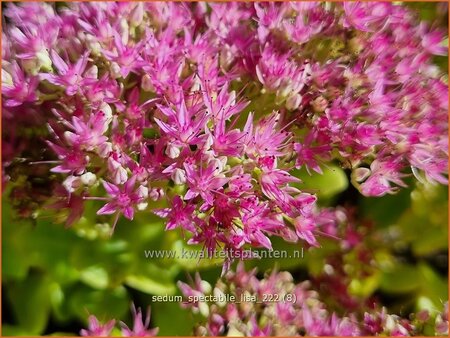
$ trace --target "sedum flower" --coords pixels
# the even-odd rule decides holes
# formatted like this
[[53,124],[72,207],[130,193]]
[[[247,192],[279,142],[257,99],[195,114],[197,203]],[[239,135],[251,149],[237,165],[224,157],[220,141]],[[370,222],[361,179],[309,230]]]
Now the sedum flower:
[[[39,176],[61,188],[76,202],[58,201],[76,210],[67,214],[71,224],[93,200],[105,201],[96,214],[114,214],[113,230],[120,214],[132,221],[136,212],[152,212],[166,219],[166,231],[181,228],[186,231],[189,243],[202,244],[209,253],[219,248],[229,253],[224,266],[231,264],[231,251],[254,247],[271,248],[273,237],[319,247],[319,236],[335,236],[336,214],[328,213],[316,203],[316,195],[304,191],[294,169],[304,168],[312,175],[321,175],[323,167],[331,163],[352,171],[352,182],[364,196],[381,196],[394,193],[405,186],[405,178],[411,175],[421,181],[448,184],[448,87],[443,73],[433,62],[433,56],[444,54],[443,43],[446,34],[435,26],[422,23],[411,9],[396,4],[371,2],[317,3],[201,3],[190,6],[180,3],[93,2],[89,3],[71,3],[61,8],[48,4],[11,4],[7,6],[2,53],[2,94],[4,125],[8,125],[3,142],[7,155],[3,163],[6,181],[12,176],[14,158],[22,158],[50,166]],[[222,324],[216,317],[210,325],[220,332]],[[103,181],[104,191],[98,192],[96,181]]]
[[98,320],[94,315],[90,315],[88,319],[89,324],[88,325],[88,329],[82,329],[80,332],[81,336],[107,337],[110,336],[111,332],[113,329],[116,321],[115,320],[111,320],[104,324],[101,324]]

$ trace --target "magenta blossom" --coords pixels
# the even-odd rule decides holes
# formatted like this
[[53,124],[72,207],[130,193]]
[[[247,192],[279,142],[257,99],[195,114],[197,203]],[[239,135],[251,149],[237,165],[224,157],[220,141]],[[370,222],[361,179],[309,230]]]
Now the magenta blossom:
[[186,171],[186,176],[188,183],[190,189],[189,189],[183,199],[189,200],[194,198],[199,195],[200,195],[207,204],[213,205],[213,196],[228,180],[221,171],[220,167],[215,165],[221,163],[218,161],[216,162],[209,162],[205,168],[201,166],[197,168],[191,164],[185,162],[184,167]]
[[150,321],[150,314],[151,316],[150,308],[148,308],[146,317],[144,322],[144,320],[142,312],[140,308],[136,309],[133,303],[132,306],[133,326],[131,330],[125,323],[121,322],[120,324],[122,328],[122,336],[127,337],[135,337],[133,336],[141,337],[145,337],[154,336],[158,333],[158,328],[149,329]]
[[182,198],[176,195],[173,199],[171,208],[159,209],[154,211],[155,214],[161,217],[168,219],[166,226],[166,230],[172,230],[178,227],[185,229],[191,232],[195,232],[195,228],[193,219],[192,215],[196,207],[189,203],[184,204]]
[[2,67],[2,93],[5,97],[5,105],[8,107],[13,107],[21,105],[28,102],[33,102],[37,101],[38,96],[36,92],[39,81],[36,76],[27,77],[17,63],[14,61],[9,65],[10,71],[7,66]]
[[106,337],[108,337],[110,334],[115,325],[115,319],[111,320],[104,324],[101,324],[98,320],[94,315],[90,315],[88,319],[89,323],[88,325],[88,329],[82,329],[80,332],[81,336]]
[[103,185],[109,196],[110,201],[97,211],[97,215],[107,215],[117,213],[112,229],[113,233],[120,212],[129,220],[133,220],[135,209],[139,204],[145,201],[148,195],[148,189],[145,187],[140,185],[137,189],[135,188],[136,182],[136,175],[126,180],[125,184],[120,187],[105,181],[103,181]]
[[87,52],[79,58],[75,65],[70,66],[59,56],[60,55],[53,50],[52,49],[51,54],[53,63],[57,69],[59,74],[55,75],[46,73],[41,73],[40,76],[42,79],[46,80],[55,85],[65,87],[67,95],[71,96],[75,94],[81,90],[85,82],[84,75],[85,70],[87,65],[89,52]]

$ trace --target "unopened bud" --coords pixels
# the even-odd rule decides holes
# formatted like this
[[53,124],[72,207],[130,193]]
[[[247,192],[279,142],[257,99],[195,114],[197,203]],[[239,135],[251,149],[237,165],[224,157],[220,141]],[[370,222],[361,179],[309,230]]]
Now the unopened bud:
[[47,70],[48,71],[52,69],[52,62],[50,58],[49,54],[47,50],[41,50],[43,51],[39,51],[36,55],[37,61],[38,59],[38,65],[39,69]]
[[286,102],[286,108],[290,110],[294,110],[297,109],[302,101],[302,97],[300,94],[296,94],[294,95],[289,97]]
[[112,118],[112,110],[109,104],[102,102],[102,103],[99,108],[105,115],[105,117],[108,121],[109,123]]
[[361,168],[356,168],[352,173],[353,178],[357,181],[355,182],[361,182],[365,180],[371,174],[371,170],[367,168],[359,167]]
[[144,11],[143,3],[141,2],[137,2],[135,7],[134,8],[131,13],[130,22],[133,27],[137,27],[138,26],[142,23]]
[[153,188],[150,193],[149,196],[153,201],[156,201],[160,199],[164,196],[164,192],[163,189],[159,188]]
[[82,175],[81,176],[81,180],[84,185],[91,186],[94,184],[95,184],[97,177],[96,179],[96,175],[90,172],[87,172]]
[[328,101],[324,98],[325,97],[319,96],[311,103],[313,108],[315,112],[320,113],[320,112],[324,112],[328,105]]
[[81,181],[80,177],[76,176],[70,176],[66,178],[62,184],[69,193],[73,192],[77,189],[82,185],[82,181]]
[[112,151],[112,145],[110,142],[106,142],[101,144],[98,146],[98,155],[103,158],[107,157]]
[[173,159],[177,158],[180,154],[181,152],[180,148],[172,144],[168,144],[168,145],[165,152],[166,154],[169,158]]
[[186,175],[184,170],[179,168],[177,168],[172,172],[171,177],[171,178],[176,185],[181,185],[186,183]]
[[97,79],[98,77],[98,67],[95,65],[94,65],[88,69],[85,73],[85,76],[88,78],[93,78]]
[[122,77],[121,73],[121,69],[120,67],[116,62],[112,62],[111,64],[110,71],[111,69],[111,74],[114,79],[117,79]]
[[145,74],[142,78],[141,84],[141,88],[145,91],[148,92],[155,92],[155,88],[153,85],[151,78],[148,74]]
[[1,74],[2,78],[2,85],[13,86],[13,81],[12,77],[7,71],[2,68]]

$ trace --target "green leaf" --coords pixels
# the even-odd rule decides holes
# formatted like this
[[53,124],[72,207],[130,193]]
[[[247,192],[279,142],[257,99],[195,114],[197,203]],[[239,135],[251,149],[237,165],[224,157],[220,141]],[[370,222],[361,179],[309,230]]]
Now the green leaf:
[[174,278],[179,271],[178,266],[172,266],[168,268],[162,268],[153,263],[148,262],[144,262],[138,265],[134,273],[126,277],[125,284],[135,289],[148,294],[161,295],[173,295],[176,291],[176,287]]
[[2,329],[1,333],[3,337],[14,336],[32,336],[36,334],[32,332],[31,332],[24,328],[20,326],[11,325],[7,324],[2,324]]
[[87,322],[88,315],[91,314],[95,315],[100,320],[109,320],[113,318],[123,318],[128,312],[130,303],[126,289],[121,286],[114,289],[100,290],[96,290],[82,284],[77,284],[70,292],[66,292],[68,305],[68,310],[78,318],[84,322]]
[[143,131],[143,137],[149,139],[154,139],[159,137],[160,136],[158,130],[154,128],[144,128]]
[[421,295],[426,297],[434,303],[434,308],[441,308],[443,303],[448,299],[448,284],[447,280],[443,278],[439,275],[428,265],[424,263],[419,263],[417,269],[421,275],[421,279],[422,289]]
[[99,265],[91,266],[80,272],[80,280],[90,286],[97,289],[105,289],[109,284],[109,277],[107,272],[103,266]]
[[323,168],[323,174],[314,173],[311,175],[303,168],[299,170],[294,170],[293,175],[301,179],[303,183],[295,184],[295,186],[302,190],[310,191],[317,194],[318,198],[328,199],[342,192],[348,188],[348,179],[345,173],[341,168],[334,165],[328,165]]
[[152,321],[155,327],[159,327],[159,336],[190,336],[193,332],[193,324],[194,322],[192,312],[188,309],[182,309],[179,303],[175,302],[153,302],[151,307],[152,311]]
[[49,316],[50,310],[50,299],[49,280],[47,276],[38,272],[33,272],[26,280],[8,284],[6,289],[8,292],[6,293],[12,306],[14,316],[16,319],[20,327],[27,331],[32,335],[39,335],[45,330]]
[[274,236],[270,238],[273,250],[278,252],[281,258],[277,258],[274,256],[267,256],[268,252],[265,248],[257,251],[261,258],[250,259],[245,261],[246,267],[249,268],[257,267],[261,271],[273,269],[275,265],[278,269],[283,270],[293,269],[299,267],[306,266],[307,262],[307,255],[311,252],[302,247],[302,242],[294,243],[286,242],[284,239]]
[[407,293],[415,291],[420,288],[421,284],[421,276],[416,266],[403,264],[397,264],[391,269],[383,273],[380,286],[381,290],[392,293]]
[[219,257],[207,258],[204,249],[199,245],[188,245],[182,240],[178,240],[173,243],[172,249],[174,254],[174,261],[180,266],[185,269],[189,271],[195,271],[215,266],[222,266],[224,259]]
[[380,197],[369,197],[361,198],[359,206],[360,212],[366,218],[373,220],[378,227],[386,227],[396,223],[404,212],[411,206],[411,196],[412,188],[410,182],[408,182],[408,188],[401,189],[397,194],[391,195],[387,195]]
[[356,279],[352,279],[349,286],[349,292],[353,295],[366,298],[372,295],[376,290],[379,286],[381,277],[381,274],[377,272],[370,276],[364,279],[360,280]]
[[26,276],[31,263],[29,258],[27,246],[23,239],[31,227],[30,222],[20,222],[12,219],[11,208],[5,197],[3,197],[2,202],[2,264],[2,276],[4,281],[11,279],[23,280]]

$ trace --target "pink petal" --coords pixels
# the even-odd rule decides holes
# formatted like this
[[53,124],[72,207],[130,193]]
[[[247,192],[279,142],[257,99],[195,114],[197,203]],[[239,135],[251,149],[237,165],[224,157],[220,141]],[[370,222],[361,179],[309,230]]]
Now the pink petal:
[[127,219],[132,220],[133,220],[134,216],[134,211],[133,207],[129,206],[127,207],[123,210],[124,217],[125,216]]
[[120,191],[118,187],[108,182],[104,181],[103,180],[103,185],[106,191],[109,195],[113,196],[117,195]]
[[106,203],[102,208],[97,211],[97,215],[107,215],[115,213],[117,211],[116,206],[112,203]]
[[192,191],[190,188],[185,195],[184,198],[185,200],[189,200],[194,198],[199,195],[197,194],[199,193]]
[[56,51],[52,50],[51,52],[51,56],[53,63],[56,67],[58,70],[60,74],[66,74],[68,71],[68,66],[66,62],[62,59]]

